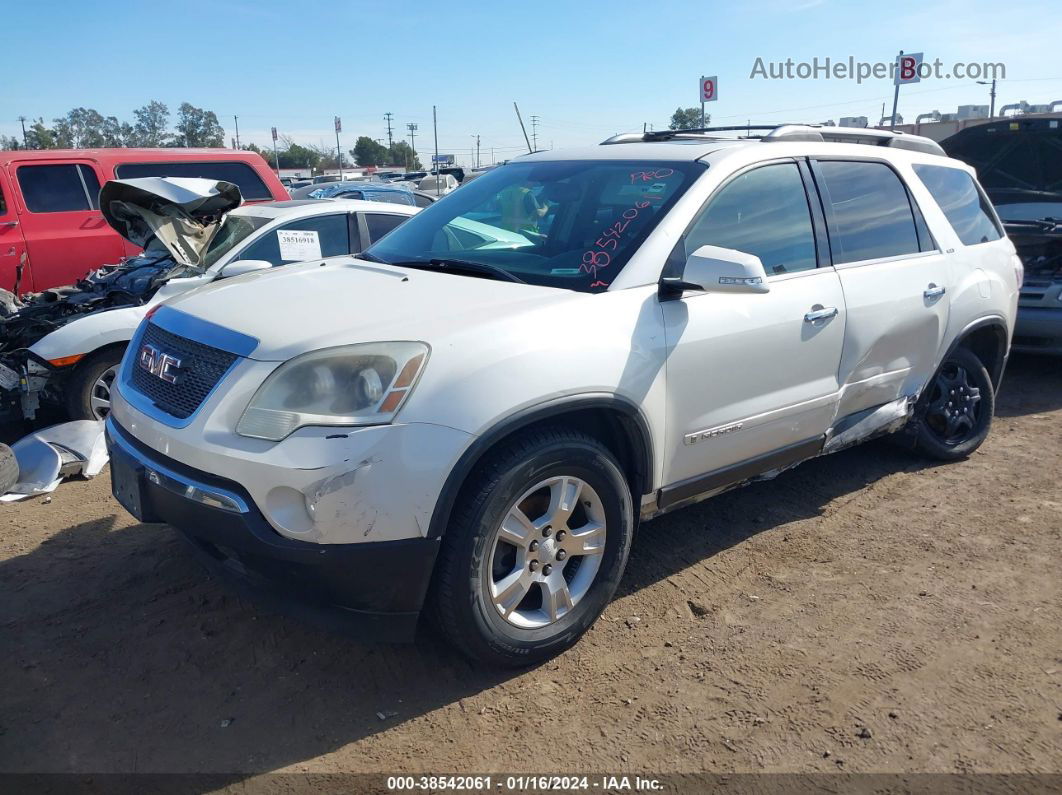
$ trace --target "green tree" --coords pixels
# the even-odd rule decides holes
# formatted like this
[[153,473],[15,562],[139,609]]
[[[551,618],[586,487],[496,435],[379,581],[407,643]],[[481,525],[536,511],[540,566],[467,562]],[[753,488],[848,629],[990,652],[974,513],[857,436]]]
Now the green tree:
[[[669,123],[669,129],[674,130],[682,130],[698,128],[702,127],[701,111],[699,107],[689,107],[684,109],[680,107],[673,114]],[[706,114],[704,118],[704,127],[710,122],[710,115]]]
[[23,148],[22,142],[17,138],[13,136],[0,135],[0,151],[5,151],[18,150]]
[[48,149],[59,148],[60,144],[57,139],[56,133],[45,125],[42,118],[38,118],[27,131],[26,140],[27,148],[32,149]]
[[167,130],[170,114],[167,106],[163,103],[156,100],[153,100],[146,105],[136,109],[133,112],[135,119],[130,145],[145,147],[162,147],[166,145],[169,137]]
[[224,143],[225,131],[219,124],[216,114],[212,111],[207,111],[185,102],[179,106],[176,127],[176,134],[172,140],[172,145],[187,147],[222,147]]
[[391,147],[390,160],[390,164],[404,167],[408,170],[422,170],[423,166],[408,143],[404,141],[398,141]]
[[107,145],[103,131],[105,119],[99,112],[94,109],[79,107],[70,110],[64,117],[54,119],[55,129],[55,134],[61,148],[99,148]]
[[385,164],[389,157],[388,149],[368,136],[360,136],[356,141],[354,148],[349,152],[358,166],[377,166]]

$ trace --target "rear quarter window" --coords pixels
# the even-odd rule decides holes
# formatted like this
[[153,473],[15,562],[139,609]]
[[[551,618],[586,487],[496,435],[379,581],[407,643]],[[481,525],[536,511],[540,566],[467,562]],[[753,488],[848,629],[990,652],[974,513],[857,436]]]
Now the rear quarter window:
[[168,177],[193,177],[232,182],[238,186],[245,200],[272,200],[273,196],[255,169],[246,163],[214,161],[190,161],[173,163],[123,163],[116,167],[117,178]]
[[827,205],[827,219],[834,262],[838,264],[913,254],[922,250],[915,218],[907,191],[897,174],[885,163],[865,161],[824,160],[817,162],[823,181],[823,197]]
[[965,171],[956,168],[924,164],[914,164],[913,169],[938,204],[962,243],[966,245],[974,245],[1001,239],[1003,233],[997,222],[989,201],[971,176]]

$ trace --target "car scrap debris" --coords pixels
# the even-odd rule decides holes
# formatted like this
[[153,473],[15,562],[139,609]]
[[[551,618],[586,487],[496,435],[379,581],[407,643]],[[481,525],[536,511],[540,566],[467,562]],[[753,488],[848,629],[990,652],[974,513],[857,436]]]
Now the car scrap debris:
[[29,350],[40,339],[72,321],[90,314],[147,303],[167,281],[202,274],[204,257],[226,214],[242,203],[239,187],[229,182],[189,178],[141,178],[106,182],[100,193],[100,208],[106,221],[124,237],[144,250],[142,254],[95,270],[74,285],[21,295],[0,289],[0,421],[34,418],[41,394],[61,390],[64,362],[48,362]]
[[108,460],[102,421],[81,420],[55,425],[24,437],[10,447],[18,467],[15,482],[4,489],[0,502],[11,502],[51,493],[66,478],[77,476],[92,478],[99,474]]

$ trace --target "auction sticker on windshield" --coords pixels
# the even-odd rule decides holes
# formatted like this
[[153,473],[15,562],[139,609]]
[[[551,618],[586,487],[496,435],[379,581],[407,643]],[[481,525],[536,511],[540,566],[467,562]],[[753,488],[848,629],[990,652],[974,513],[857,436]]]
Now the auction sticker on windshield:
[[321,249],[318,232],[314,230],[278,230],[278,237],[281,259],[287,261],[301,261],[322,258]]

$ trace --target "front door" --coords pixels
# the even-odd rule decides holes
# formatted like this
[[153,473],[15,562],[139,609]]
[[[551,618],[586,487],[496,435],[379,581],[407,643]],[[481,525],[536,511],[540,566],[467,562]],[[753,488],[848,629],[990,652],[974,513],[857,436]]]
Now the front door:
[[670,502],[716,486],[718,478],[760,461],[767,470],[788,457],[799,459],[814,453],[834,415],[846,315],[844,298],[837,272],[821,257],[804,178],[796,161],[788,160],[757,166],[739,174],[716,191],[684,237],[685,255],[706,243],[758,255],[765,267],[770,288],[766,294],[686,293],[682,299],[662,302],[667,340],[667,432],[664,482],[673,486]]
[[119,262],[124,255],[123,239],[106,222],[99,210],[100,177],[92,161],[34,162],[14,163],[12,172],[22,195],[24,211],[21,222],[32,268],[34,291],[73,283],[95,267]]
[[25,266],[22,280],[18,292],[26,292],[31,287],[25,242],[13,196],[8,183],[6,174],[0,168],[0,289],[14,291],[20,267]]

